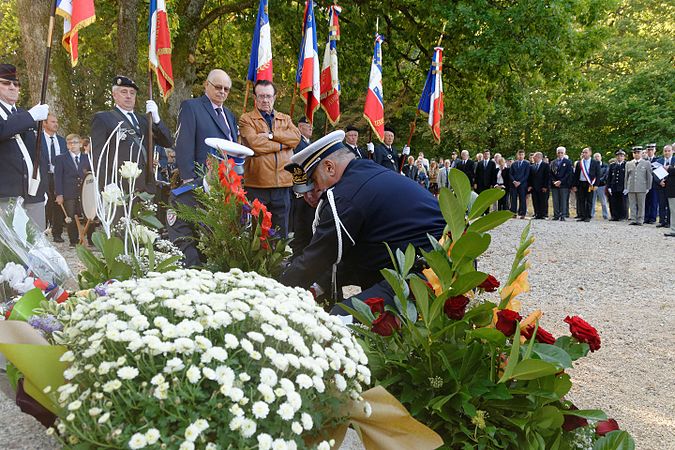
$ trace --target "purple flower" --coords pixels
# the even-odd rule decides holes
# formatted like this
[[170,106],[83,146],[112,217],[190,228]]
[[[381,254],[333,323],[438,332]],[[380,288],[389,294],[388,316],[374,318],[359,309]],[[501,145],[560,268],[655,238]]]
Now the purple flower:
[[98,284],[94,289],[95,293],[99,296],[106,296],[107,294],[107,286],[113,283],[119,281],[115,279],[111,279],[106,282]]
[[55,316],[51,315],[47,315],[41,316],[35,315],[30,317],[28,321],[29,325],[41,332],[42,335],[46,337],[50,335],[56,331],[60,331],[63,329],[63,325],[57,320]]
[[247,204],[243,204],[242,207],[242,213],[240,219],[240,223],[243,227],[247,224],[249,216],[251,210],[251,206]]

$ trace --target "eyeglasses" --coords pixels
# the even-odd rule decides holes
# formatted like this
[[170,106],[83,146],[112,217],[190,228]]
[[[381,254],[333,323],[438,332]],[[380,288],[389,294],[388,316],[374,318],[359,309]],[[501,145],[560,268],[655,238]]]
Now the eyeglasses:
[[7,86],[13,85],[14,86],[18,88],[22,85],[21,84],[20,81],[1,80],[0,81],[0,85]]
[[263,94],[259,95],[256,95],[256,98],[262,100],[270,100],[274,98],[275,96],[274,94],[270,95],[268,94]]
[[219,85],[217,85],[213,83],[209,80],[206,81],[217,91],[222,91],[226,93],[229,93],[231,89],[231,87]]

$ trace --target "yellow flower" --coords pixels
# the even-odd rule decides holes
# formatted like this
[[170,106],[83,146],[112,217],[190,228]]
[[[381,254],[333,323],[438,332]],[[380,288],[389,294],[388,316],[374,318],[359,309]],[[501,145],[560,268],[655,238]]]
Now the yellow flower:
[[506,286],[501,290],[500,295],[502,300],[503,300],[509,297],[512,299],[518,295],[522,293],[530,291],[530,286],[528,280],[528,271],[524,270],[512,283]]
[[520,327],[521,331],[520,340],[521,344],[525,342],[526,338],[522,334],[522,330],[524,330],[531,326],[533,327],[535,323],[539,321],[543,314],[541,310],[537,310],[529,314],[525,319],[520,322]]
[[428,268],[421,271],[431,285],[434,290],[436,296],[440,295],[443,291],[442,286],[438,277],[435,273],[432,268]]

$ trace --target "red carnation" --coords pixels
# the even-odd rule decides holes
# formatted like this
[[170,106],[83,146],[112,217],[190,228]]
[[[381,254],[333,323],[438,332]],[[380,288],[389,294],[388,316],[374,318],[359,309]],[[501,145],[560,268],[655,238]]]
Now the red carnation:
[[569,324],[570,331],[573,337],[579,341],[587,343],[589,345],[591,352],[593,352],[601,348],[601,341],[598,333],[596,329],[578,316],[572,316],[574,317],[567,316],[564,320],[564,322]]
[[482,289],[487,292],[492,292],[496,291],[499,287],[500,286],[500,282],[492,275],[488,275],[488,276],[478,287]]
[[[553,345],[556,340],[554,336],[549,332],[540,327],[539,326],[535,337],[536,341],[540,343],[549,344]],[[530,326],[526,328],[521,330],[521,335],[525,337],[526,339],[530,339],[534,330],[534,325],[530,325]]]
[[511,310],[505,309],[497,312],[497,319],[496,328],[508,337],[513,335],[516,330],[517,324],[522,318],[520,314]]
[[[563,430],[569,432],[574,430],[574,429],[588,425],[588,421],[585,418],[574,415],[569,415],[565,414],[564,417],[564,422],[562,426]],[[577,406],[571,405],[569,409],[572,410],[578,410]]]
[[377,315],[376,319],[372,322],[372,331],[383,336],[389,336],[396,330],[400,329],[400,323],[399,318],[389,312],[384,310],[384,299],[375,297],[367,299],[364,303],[365,303],[369,306],[373,314]]
[[460,295],[451,297],[445,301],[444,306],[444,310],[447,316],[451,319],[456,320],[460,320],[464,317],[466,308],[470,300],[464,295]]
[[612,431],[619,430],[619,425],[615,419],[606,419],[608,420],[601,421],[596,424],[596,434],[599,436],[604,436],[608,433]]

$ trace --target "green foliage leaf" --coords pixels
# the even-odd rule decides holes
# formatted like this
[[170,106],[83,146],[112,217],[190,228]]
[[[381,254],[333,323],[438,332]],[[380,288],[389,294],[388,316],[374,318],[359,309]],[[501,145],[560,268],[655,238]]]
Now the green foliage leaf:
[[491,236],[487,234],[482,235],[474,232],[467,232],[456,241],[451,251],[451,257],[454,263],[458,264],[463,261],[468,260],[472,261],[485,252],[489,247],[491,240]]
[[431,322],[431,318],[429,315],[429,292],[427,286],[423,280],[416,276],[413,276],[410,280],[410,286],[416,302],[418,306],[423,319],[427,327],[428,327]]
[[439,196],[439,204],[443,216],[447,223],[450,230],[452,241],[458,240],[464,231],[466,223],[465,219],[466,207],[462,205],[453,192],[447,189],[441,189]]
[[453,168],[450,172],[449,179],[452,190],[457,198],[461,207],[462,215],[463,219],[465,215],[471,198],[472,189],[468,177],[460,170]]
[[596,441],[593,447],[593,450],[635,450],[635,443],[630,434],[622,430],[616,430],[608,433],[603,437]]
[[511,379],[524,380],[531,380],[542,377],[552,375],[558,372],[558,368],[554,365],[543,360],[531,359],[527,359],[518,363],[518,364],[514,369],[509,378]]
[[478,233],[483,233],[497,227],[515,216],[511,211],[504,210],[502,211],[495,211],[472,222],[466,230]]
[[473,289],[483,282],[487,278],[488,274],[481,272],[476,271],[463,274],[451,285],[452,295],[458,295],[463,294]]
[[487,189],[479,194],[477,198],[473,203],[469,212],[468,220],[473,220],[481,216],[484,212],[505,195],[504,191],[500,189]]
[[499,383],[502,383],[510,379],[511,379],[519,360],[520,336],[520,327],[518,323],[515,333],[513,337],[513,342],[511,350],[508,358],[507,365],[502,376],[499,381]]
[[565,415],[570,415],[584,418],[588,420],[595,421],[601,421],[607,419],[607,415],[601,410],[590,409],[586,410],[575,410],[569,409],[571,410],[562,410],[561,412]]
[[566,351],[573,361],[575,361],[587,355],[590,349],[588,344],[578,342],[569,336],[560,336],[556,341],[554,345],[561,348]]
[[562,369],[571,368],[572,366],[572,360],[569,354],[565,350],[558,346],[540,343],[534,343],[533,352],[541,359],[553,364]]
[[484,340],[496,346],[503,346],[506,341],[506,337],[503,333],[498,330],[494,328],[479,328],[468,332],[470,338]]

